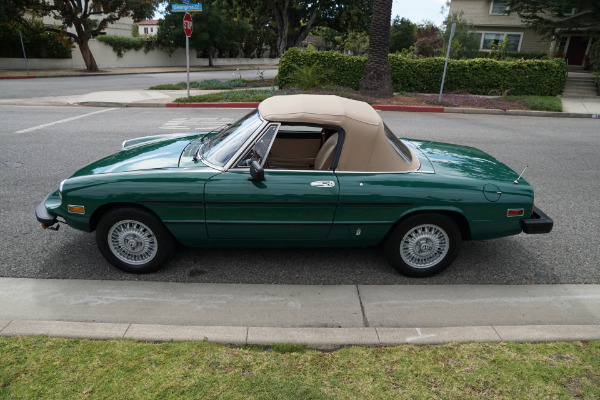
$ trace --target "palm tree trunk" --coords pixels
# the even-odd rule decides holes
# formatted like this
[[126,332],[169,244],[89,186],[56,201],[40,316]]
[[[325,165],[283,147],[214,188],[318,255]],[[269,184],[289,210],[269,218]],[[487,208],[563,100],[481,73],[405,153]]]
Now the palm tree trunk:
[[380,98],[393,96],[393,89],[391,75],[391,69],[388,56],[389,52],[392,0],[374,0],[372,21],[370,28],[370,34],[368,56],[362,78],[360,82],[360,91],[367,95]]

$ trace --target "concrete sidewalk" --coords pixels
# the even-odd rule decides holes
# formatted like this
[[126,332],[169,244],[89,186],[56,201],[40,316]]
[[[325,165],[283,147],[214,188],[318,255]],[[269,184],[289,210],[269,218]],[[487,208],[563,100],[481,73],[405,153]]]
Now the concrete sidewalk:
[[350,345],[436,344],[450,342],[551,341],[600,340],[600,285],[548,285],[526,286],[464,285],[383,286],[371,285],[312,286],[292,285],[250,285],[120,281],[48,280],[0,278],[0,336],[39,335],[101,339],[118,338],[159,341],[177,340],[205,340],[237,345],[285,343],[301,343],[317,348],[333,348]]

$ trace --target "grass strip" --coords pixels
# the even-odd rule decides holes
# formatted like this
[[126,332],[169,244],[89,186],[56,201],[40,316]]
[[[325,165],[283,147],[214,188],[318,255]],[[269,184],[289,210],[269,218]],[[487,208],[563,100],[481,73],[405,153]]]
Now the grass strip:
[[562,101],[560,98],[552,96],[507,96],[507,100],[511,101],[515,101],[525,105],[531,110],[544,111],[562,112]]
[[344,348],[333,352],[321,352],[291,345],[264,347],[231,348],[206,342],[152,343],[123,340],[98,341],[41,337],[0,338],[0,399],[29,399],[33,398],[74,399],[87,398],[104,399],[176,399],[195,398],[254,399],[349,399],[362,398],[395,399],[401,398],[420,399],[440,398],[447,399],[572,399],[600,399],[600,342],[547,343],[537,344],[498,343],[451,344],[435,346],[359,347]]
[[272,90],[265,90],[250,89],[246,90],[241,90],[221,92],[180,98],[175,99],[174,102],[179,103],[192,103],[215,102],[259,102],[264,100],[269,97],[276,95],[278,91]]
[[[190,81],[190,88],[205,90],[230,90],[238,88],[268,87],[276,84],[274,79],[254,81],[256,80],[236,80],[223,82],[216,79],[210,79],[212,80],[194,81]],[[181,82],[176,84],[163,84],[150,87],[149,90],[183,90],[187,89],[187,82]]]

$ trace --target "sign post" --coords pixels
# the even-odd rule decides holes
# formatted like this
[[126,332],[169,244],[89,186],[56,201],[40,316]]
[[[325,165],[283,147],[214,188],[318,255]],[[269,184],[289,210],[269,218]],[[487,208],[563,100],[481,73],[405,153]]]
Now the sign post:
[[187,97],[190,97],[190,90],[189,67],[189,38],[191,35],[193,30],[193,26],[191,14],[186,12],[183,19],[183,25],[184,31],[186,35],[186,61],[187,83]]
[[455,21],[451,27],[450,37],[449,40],[447,52],[444,69],[443,73],[441,86],[439,95],[438,99],[438,103],[441,103],[441,101],[443,89],[446,73],[450,50],[452,40],[454,36],[456,25]]
[[191,15],[189,12],[192,11],[202,11],[202,4],[190,4],[190,0],[181,0],[186,4],[172,4],[172,12],[185,12],[183,20],[183,25],[184,31],[186,35],[186,60],[187,82],[187,96],[190,97],[190,91],[189,68],[189,38],[192,34],[193,26]]

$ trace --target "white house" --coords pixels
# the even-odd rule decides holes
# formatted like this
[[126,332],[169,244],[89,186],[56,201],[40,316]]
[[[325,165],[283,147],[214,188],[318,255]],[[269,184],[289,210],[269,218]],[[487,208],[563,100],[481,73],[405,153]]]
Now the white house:
[[138,22],[139,30],[139,34],[142,35],[156,35],[158,30],[158,20],[146,20]]

